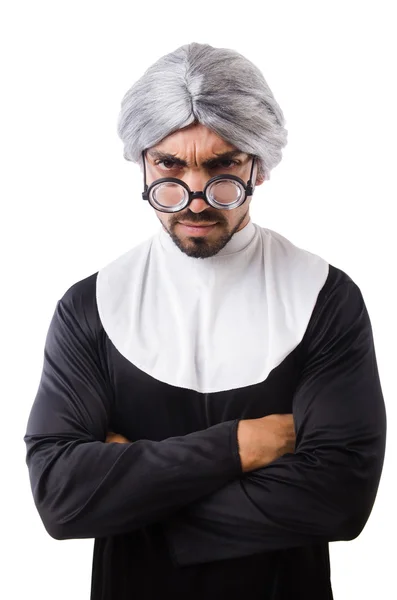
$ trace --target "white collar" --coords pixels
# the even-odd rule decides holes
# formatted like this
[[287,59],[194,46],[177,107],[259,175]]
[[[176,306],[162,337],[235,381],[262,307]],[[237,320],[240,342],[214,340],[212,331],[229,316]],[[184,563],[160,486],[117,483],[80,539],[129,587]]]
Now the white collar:
[[259,383],[293,351],[303,338],[319,292],[328,276],[328,263],[321,258],[297,247],[281,235],[251,222],[235,234],[217,255],[201,261],[188,256],[178,248],[165,230],[135,247],[99,271],[97,281],[97,303],[99,315],[105,331],[119,353],[133,365],[156,380],[176,387],[211,393],[241,388]]

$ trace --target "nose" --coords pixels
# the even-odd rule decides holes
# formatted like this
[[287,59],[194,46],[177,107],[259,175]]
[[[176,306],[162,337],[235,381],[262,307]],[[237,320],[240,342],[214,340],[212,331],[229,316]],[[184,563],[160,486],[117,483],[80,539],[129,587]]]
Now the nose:
[[191,212],[198,213],[202,212],[208,209],[208,203],[202,198],[197,198],[193,199],[189,206],[189,209]]
[[[191,171],[187,173],[183,180],[189,187],[192,192],[196,192],[203,191],[209,177],[208,174],[201,171],[197,171],[195,172]],[[209,208],[205,198],[194,198],[189,206],[189,208],[192,212],[199,213]]]

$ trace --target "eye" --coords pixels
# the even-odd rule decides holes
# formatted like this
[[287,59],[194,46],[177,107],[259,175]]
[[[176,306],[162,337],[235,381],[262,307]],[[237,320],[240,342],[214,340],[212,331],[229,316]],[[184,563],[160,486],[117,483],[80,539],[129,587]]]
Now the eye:
[[213,164],[212,163],[211,168],[215,169],[219,168],[226,169],[236,166],[240,163],[231,159],[223,159]]
[[160,165],[164,167],[167,170],[169,170],[180,166],[174,161],[170,159],[159,159],[161,160],[156,160],[155,163],[156,166]]

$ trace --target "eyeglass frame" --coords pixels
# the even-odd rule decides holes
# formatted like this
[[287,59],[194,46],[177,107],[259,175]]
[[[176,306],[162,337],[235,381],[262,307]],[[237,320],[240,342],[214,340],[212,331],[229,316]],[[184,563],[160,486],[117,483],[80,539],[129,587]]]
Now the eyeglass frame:
[[[170,213],[178,212],[189,206],[194,198],[202,198],[208,205],[221,210],[231,210],[240,206],[245,202],[248,197],[253,195],[253,190],[252,179],[255,162],[257,157],[252,154],[252,163],[250,175],[246,185],[241,178],[234,175],[228,174],[215,176],[209,179],[206,184],[203,191],[193,192],[185,182],[179,179],[170,177],[161,178],[154,181],[148,186],[146,180],[145,149],[142,153],[144,176],[144,190],[142,193],[142,199],[147,200],[152,207],[161,212]],[[176,183],[182,186],[188,192],[188,200],[182,207],[177,210],[162,210],[158,207],[152,204],[149,197],[151,189],[158,184],[167,182]],[[219,207],[211,203],[205,192],[211,184],[220,180],[229,180],[236,181],[241,185],[245,192],[244,199],[236,206],[226,206]]]

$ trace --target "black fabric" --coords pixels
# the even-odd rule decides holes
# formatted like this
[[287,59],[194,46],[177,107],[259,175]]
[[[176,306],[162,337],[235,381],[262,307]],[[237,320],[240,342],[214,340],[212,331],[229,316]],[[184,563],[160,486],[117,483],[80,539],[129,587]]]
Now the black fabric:
[[[108,338],[99,319],[95,296],[96,273],[71,287],[58,303],[47,335],[42,376],[25,435],[27,460],[34,500],[47,531],[56,539],[95,537],[91,600],[154,599],[164,595],[175,598],[246,598],[250,600],[332,599],[327,542],[357,537],[372,510],[383,463],[386,427],[384,406],[377,368],[370,321],[359,289],[346,274],[330,265],[329,277],[319,295],[303,340],[263,382],[245,388],[206,394],[158,382],[125,359]],[[236,432],[239,419],[293,412],[297,431],[297,451],[251,474],[242,474],[238,453]],[[128,437],[132,444],[104,444],[109,429]]]
[[[297,436],[295,453],[287,454],[270,464],[228,484],[199,502],[195,502],[180,514],[170,519],[166,526],[177,563],[183,565],[248,555],[252,553],[321,543],[334,540],[350,540],[358,536],[364,526],[374,501],[382,465],[380,458],[384,450],[384,410],[369,319],[360,291],[352,281],[344,281],[323,294],[324,300],[311,322],[301,347],[306,357],[300,378],[292,396],[292,406]],[[239,541],[238,547],[230,536],[231,531],[238,531]]]

